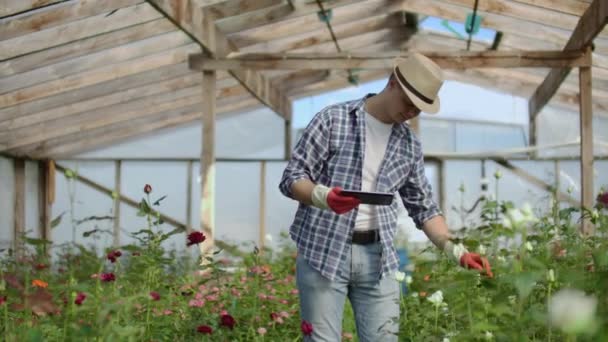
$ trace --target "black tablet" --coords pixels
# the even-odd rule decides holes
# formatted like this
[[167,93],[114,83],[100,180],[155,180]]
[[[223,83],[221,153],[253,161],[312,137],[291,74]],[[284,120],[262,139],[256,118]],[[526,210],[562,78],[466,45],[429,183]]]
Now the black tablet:
[[365,204],[380,205],[389,205],[392,203],[394,195],[392,193],[370,192],[356,191],[346,190],[342,190],[341,194],[345,196],[350,196],[355,197],[361,200],[361,203]]

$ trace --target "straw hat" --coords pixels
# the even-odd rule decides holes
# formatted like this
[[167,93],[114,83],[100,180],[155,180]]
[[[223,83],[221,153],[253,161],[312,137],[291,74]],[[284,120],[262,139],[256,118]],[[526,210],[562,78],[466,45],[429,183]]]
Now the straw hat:
[[437,94],[443,83],[443,73],[437,64],[430,59],[419,53],[414,53],[406,58],[396,58],[394,64],[394,73],[397,80],[414,105],[423,112],[430,114],[434,114],[438,112],[440,108],[440,100]]

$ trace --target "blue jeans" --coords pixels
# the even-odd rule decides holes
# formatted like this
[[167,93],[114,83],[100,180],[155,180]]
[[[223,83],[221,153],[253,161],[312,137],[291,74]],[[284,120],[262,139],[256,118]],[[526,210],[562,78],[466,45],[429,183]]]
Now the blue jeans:
[[331,281],[309,266],[308,262],[298,254],[296,262],[296,280],[300,298],[301,318],[311,323],[313,327],[313,333],[303,341],[320,341],[337,342],[341,341],[342,324],[345,300],[348,297],[354,312],[358,336],[361,342],[373,342],[398,341],[400,298],[399,285],[393,274],[386,275],[380,280],[382,246],[378,243],[366,245],[352,245],[350,255],[342,264],[336,280]]

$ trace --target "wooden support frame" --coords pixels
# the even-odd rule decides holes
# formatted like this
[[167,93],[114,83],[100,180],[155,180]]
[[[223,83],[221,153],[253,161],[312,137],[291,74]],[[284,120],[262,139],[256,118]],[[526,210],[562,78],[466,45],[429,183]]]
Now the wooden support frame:
[[264,250],[266,243],[266,181],[266,162],[262,161],[260,164],[260,182],[259,205],[259,243],[258,241],[260,250]]
[[51,206],[54,201],[55,195],[55,166],[53,160],[42,160],[38,162],[38,186],[39,230],[40,238],[51,242],[51,222],[52,208]]
[[122,160],[116,160],[115,165],[114,190],[116,194],[116,198],[113,197],[113,212],[114,216],[113,223],[113,246],[117,248],[120,244],[120,224],[121,212],[120,208],[121,206],[120,200],[122,177]]
[[[594,162],[593,155],[593,129],[592,125],[593,121],[591,67],[579,67],[579,74],[580,98],[580,136],[581,140],[580,149],[581,183],[581,203],[583,208],[589,210],[593,210],[594,198],[593,175],[593,166]],[[593,234],[593,227],[588,217],[583,217],[581,228],[581,232],[586,235]]]
[[202,134],[200,163],[201,199],[200,220],[202,229],[207,238],[203,243],[199,245],[203,259],[201,263],[206,263],[205,257],[209,254],[214,244],[215,222],[215,164],[216,100],[215,94],[216,84],[216,71],[204,71],[202,74]]
[[[604,0],[594,0],[580,19],[568,42],[564,48],[564,52],[575,50],[580,50],[591,45],[595,37],[601,32],[608,21],[608,3]],[[532,117],[536,116],[549,101],[571,70],[570,66],[553,69],[536,90],[529,101],[529,113]]]
[[[190,68],[197,70],[252,70],[257,69],[274,70],[278,69],[289,70],[324,70],[375,69],[391,70],[396,57],[407,57],[408,53],[393,53],[362,54],[348,53],[326,54],[268,54],[261,53],[235,54],[223,59],[208,58],[202,54],[191,54],[188,59]],[[426,56],[432,59],[441,67],[445,69],[490,68],[541,67],[568,66],[588,66],[589,61],[583,51],[490,51],[480,52],[476,51],[468,52],[461,51],[445,52],[421,52]]]
[[26,212],[25,214],[26,189],[25,185],[26,179],[26,166],[25,159],[21,158],[14,158],[14,213],[13,236],[13,248],[16,256],[18,257],[22,255],[23,243],[23,236],[25,233],[25,228]]

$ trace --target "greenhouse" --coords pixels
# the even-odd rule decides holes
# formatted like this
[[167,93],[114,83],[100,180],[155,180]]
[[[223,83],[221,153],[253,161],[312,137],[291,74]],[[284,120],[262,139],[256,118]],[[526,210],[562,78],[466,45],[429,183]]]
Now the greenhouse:
[[[0,0],[0,326],[7,341],[508,341],[608,341],[608,28],[608,1],[595,0]],[[321,291],[321,282],[334,286],[346,266],[353,274],[359,254],[379,246],[373,289],[388,283],[398,291],[389,306],[372,305],[374,295],[359,298],[358,283],[350,279],[341,297]],[[394,94],[405,94],[406,106],[417,114],[390,125],[378,118],[376,128],[390,127],[385,139],[398,139],[402,127],[404,140],[384,140],[377,158],[365,153],[379,138],[362,132],[369,145],[341,142],[352,122],[367,122],[376,109],[391,109]],[[369,187],[392,197],[388,205],[372,205],[339,192]],[[414,75],[439,68],[442,76],[433,95],[416,87],[434,80]],[[427,112],[417,101],[438,104],[437,114]],[[378,161],[377,171],[366,171],[372,158]],[[303,285],[314,273],[316,287]],[[375,227],[371,244],[365,227]],[[367,184],[366,172],[371,172],[375,186]],[[398,178],[400,186],[383,186]],[[342,214],[336,204],[350,206]],[[370,327],[381,318],[386,324]]]

